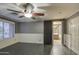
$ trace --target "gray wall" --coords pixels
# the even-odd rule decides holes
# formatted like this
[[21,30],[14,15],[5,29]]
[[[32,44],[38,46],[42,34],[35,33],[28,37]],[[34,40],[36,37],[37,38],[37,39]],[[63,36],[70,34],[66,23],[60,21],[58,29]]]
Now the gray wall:
[[44,22],[42,21],[37,22],[39,21],[35,22],[30,22],[26,23],[28,22],[17,23],[15,24],[16,26],[16,33],[43,33],[44,31],[43,32],[44,28]]
[[15,22],[15,33],[19,33],[20,31],[19,27],[21,27],[19,25],[21,24],[19,22]]

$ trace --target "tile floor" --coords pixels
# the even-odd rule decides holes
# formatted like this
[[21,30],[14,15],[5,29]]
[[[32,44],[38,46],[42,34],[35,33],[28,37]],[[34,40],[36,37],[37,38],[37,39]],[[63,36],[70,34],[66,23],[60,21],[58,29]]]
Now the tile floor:
[[50,45],[37,44],[29,43],[17,43],[15,44],[14,44],[10,46],[6,47],[2,49],[0,49],[0,55],[74,55],[76,54],[67,48],[61,45],[54,45],[53,47]]

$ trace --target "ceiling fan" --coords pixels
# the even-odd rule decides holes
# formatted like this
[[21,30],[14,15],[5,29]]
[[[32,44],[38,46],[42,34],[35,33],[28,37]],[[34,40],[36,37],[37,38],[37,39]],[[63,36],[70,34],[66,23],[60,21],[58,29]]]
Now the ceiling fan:
[[42,16],[44,16],[44,13],[34,12],[34,5],[30,3],[23,3],[18,6],[23,9],[23,11],[19,11],[10,9],[7,9],[7,10],[12,12],[9,14],[18,15],[20,19],[21,18],[22,18],[26,16],[27,17],[31,17],[29,18],[35,19],[35,17]]

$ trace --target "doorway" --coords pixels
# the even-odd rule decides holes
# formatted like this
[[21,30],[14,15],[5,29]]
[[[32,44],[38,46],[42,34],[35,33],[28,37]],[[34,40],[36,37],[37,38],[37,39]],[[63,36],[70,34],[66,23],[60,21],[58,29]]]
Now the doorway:
[[53,45],[61,45],[62,43],[62,21],[54,21],[52,22],[52,26],[53,30],[52,28],[52,34],[53,36],[52,37]]

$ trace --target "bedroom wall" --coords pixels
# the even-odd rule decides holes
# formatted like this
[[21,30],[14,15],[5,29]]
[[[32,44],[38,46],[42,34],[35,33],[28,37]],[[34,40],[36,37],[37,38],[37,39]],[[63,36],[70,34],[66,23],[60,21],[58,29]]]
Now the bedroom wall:
[[78,54],[79,54],[79,16],[77,14],[77,17],[72,18],[71,16],[71,18],[67,20],[67,34],[65,34],[65,45],[73,51]]
[[43,36],[44,30],[43,32],[44,28],[44,23],[41,21],[37,21],[35,22],[25,22],[17,23],[16,26],[16,34],[18,37],[17,38],[19,42],[30,43],[38,43],[43,44],[43,39],[44,41]]

